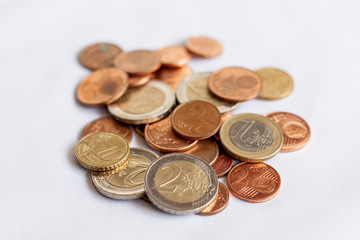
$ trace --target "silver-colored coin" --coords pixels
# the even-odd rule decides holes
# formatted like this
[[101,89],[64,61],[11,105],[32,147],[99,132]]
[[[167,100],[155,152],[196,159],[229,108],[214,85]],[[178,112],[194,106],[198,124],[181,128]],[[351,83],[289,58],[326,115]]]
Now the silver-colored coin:
[[145,195],[144,180],[145,173],[150,164],[156,160],[159,156],[153,152],[145,149],[137,148],[130,148],[130,157],[128,165],[122,170],[114,174],[109,175],[105,176],[96,172],[92,172],[92,179],[94,184],[98,191],[109,198],[125,200],[140,198]]
[[130,124],[142,124],[154,122],[159,120],[163,118],[170,113],[176,102],[175,95],[171,87],[167,84],[161,81],[157,80],[152,80],[147,84],[140,87],[128,89],[126,93],[119,100],[112,104],[108,105],[108,111],[117,119],[122,122]]
[[147,196],[154,205],[163,211],[174,214],[189,214],[199,212],[215,198],[218,190],[218,179],[216,173],[210,165],[200,158],[191,154],[179,153],[171,153],[161,157],[150,165],[145,175],[145,188]]
[[217,98],[209,91],[208,86],[208,79],[211,73],[207,72],[201,73],[193,74],[184,78],[178,85],[176,91],[176,96],[179,103],[182,103],[194,100],[202,100],[211,103],[217,107],[220,113],[224,113],[229,112],[235,109],[240,103],[229,103]]

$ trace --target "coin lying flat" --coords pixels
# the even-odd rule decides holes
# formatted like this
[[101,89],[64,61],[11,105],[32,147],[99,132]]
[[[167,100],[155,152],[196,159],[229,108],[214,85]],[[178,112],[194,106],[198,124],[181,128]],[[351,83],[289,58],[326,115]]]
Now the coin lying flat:
[[160,56],[160,60],[163,65],[169,67],[174,67],[176,68],[185,66],[189,61],[191,59],[191,55],[190,54],[184,46],[168,46],[170,47],[165,47],[158,50],[156,51],[158,52]]
[[121,53],[116,57],[114,61],[115,67],[124,71],[130,74],[137,75],[143,75],[151,73],[155,71],[161,67],[160,59],[157,53],[152,51],[146,50],[136,50],[134,51]]
[[140,136],[144,138],[144,133],[146,124],[145,126],[145,124],[142,124],[138,125],[133,125],[133,126],[135,130]]
[[115,58],[118,54],[122,52],[121,48],[113,44],[107,43],[98,43],[88,46],[81,51],[79,55],[79,60],[82,65],[92,70],[93,70],[110,67],[114,66],[113,62]]
[[198,213],[196,214],[203,215],[213,215],[220,212],[225,209],[228,204],[229,198],[229,192],[227,188],[223,183],[219,182],[219,187],[217,196],[215,204],[208,206],[207,207],[203,209]]
[[233,159],[225,153],[223,152],[225,151],[221,150],[220,149],[218,157],[212,166],[216,173],[218,177],[219,178],[224,177],[230,170],[233,164]]
[[174,214],[187,214],[199,212],[215,198],[218,190],[218,182],[216,174],[209,164],[204,161],[200,158],[189,154],[179,153],[172,153],[161,157],[150,165],[145,175],[145,188],[147,196],[156,207],[166,212]]
[[262,88],[260,92],[258,97],[261,98],[270,100],[274,100],[283,98],[289,95],[293,89],[293,81],[290,75],[283,71],[275,68],[262,68],[255,71],[260,77],[262,81]]
[[231,192],[238,198],[245,201],[252,202],[263,202],[269,200],[275,196],[278,192],[280,187],[281,181],[280,177],[276,170],[269,165],[264,163],[253,164],[251,163],[240,163],[232,168],[229,173],[227,179],[228,186]]
[[189,38],[185,41],[185,45],[188,50],[196,55],[203,57],[209,58],[217,56],[221,54],[222,50],[222,46],[219,42],[214,39],[208,37],[202,36],[194,36]]
[[108,109],[111,114],[118,120],[125,123],[132,124],[142,124],[154,122],[159,120],[165,117],[171,110],[175,104],[176,101],[174,92],[169,85],[158,80],[153,80],[146,85],[136,88],[132,88],[127,91],[124,96],[119,99],[119,100],[112,104],[108,105]]
[[175,92],[177,89],[177,87],[180,81],[185,77],[192,74],[194,72],[187,66],[183,66],[185,67],[177,68],[169,68],[163,67],[161,68],[156,72],[155,73],[157,79],[161,80],[170,85],[170,86]]
[[98,191],[109,198],[126,200],[131,199],[141,198],[145,195],[144,180],[145,173],[149,165],[157,159],[158,155],[150,151],[145,149],[135,148],[131,148],[130,151],[129,163],[125,168],[118,172],[108,176],[101,175],[96,172],[92,172],[92,179],[94,184]]
[[299,149],[306,145],[309,140],[311,133],[310,127],[305,120],[298,116],[294,114],[285,112],[276,112],[272,113],[266,114],[266,116],[276,123],[282,130],[284,139],[282,147],[279,152],[291,152]]
[[204,73],[199,73],[190,75],[184,78],[178,85],[176,92],[176,96],[179,103],[183,103],[194,100],[201,100],[206,101],[215,105],[222,114],[234,110],[238,105],[238,103],[230,103],[217,98],[209,91],[208,86],[208,79],[211,73],[206,72]]
[[208,164],[213,165],[217,159],[219,155],[219,148],[217,144],[214,140],[210,139],[207,139],[203,140],[199,140],[197,144],[192,148],[184,152],[185,153],[191,154],[201,158],[202,159],[208,163]]
[[241,114],[238,114],[231,117],[224,122],[220,130],[220,138],[223,148],[233,157],[240,160],[248,162],[261,162],[270,158],[277,154],[281,148],[283,143],[283,136],[279,127],[269,119],[261,115],[249,113],[245,113]]
[[149,74],[136,76],[130,76],[128,80],[129,84],[129,87],[137,87],[142,86],[146,84],[152,79],[154,78],[154,74],[152,73]]
[[80,164],[84,167],[90,170],[99,171],[105,171],[109,170],[114,169],[121,166],[128,158],[130,153],[129,145],[125,138],[120,135],[114,133],[108,132],[95,132],[82,137],[78,143],[75,148],[75,155]]

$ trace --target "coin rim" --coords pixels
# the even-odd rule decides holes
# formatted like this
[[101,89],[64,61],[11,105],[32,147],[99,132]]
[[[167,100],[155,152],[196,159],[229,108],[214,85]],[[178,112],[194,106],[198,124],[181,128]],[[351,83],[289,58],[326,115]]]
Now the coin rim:
[[121,51],[118,52],[121,53],[124,51],[120,47],[113,43],[105,42],[97,42],[99,43],[94,43],[87,46],[80,51],[78,55],[78,60],[81,65],[86,68],[92,70],[96,70],[110,67],[114,67],[114,63],[113,62],[111,66],[101,67],[93,67],[87,64],[84,63],[87,61],[83,61],[85,57],[84,55],[86,52],[87,51],[95,46],[102,44],[112,45],[112,46],[117,48]]
[[202,212],[208,207],[206,207],[201,211],[197,213],[198,215],[207,216],[213,215],[218,213],[224,210],[228,205],[230,197],[230,194],[228,189],[225,184],[224,184],[221,182],[219,182],[219,187],[218,191],[220,191],[221,186],[222,187],[225,189],[226,195],[226,200],[227,200],[225,204],[219,208],[214,211],[211,211],[215,208],[216,204],[208,211],[206,212]]

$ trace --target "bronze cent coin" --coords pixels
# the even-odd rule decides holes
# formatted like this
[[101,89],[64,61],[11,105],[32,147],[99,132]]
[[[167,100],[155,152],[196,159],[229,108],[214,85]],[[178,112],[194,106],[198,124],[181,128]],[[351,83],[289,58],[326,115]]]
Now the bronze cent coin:
[[128,77],[126,73],[120,70],[113,68],[103,68],[93,72],[87,77],[81,81],[77,88],[76,93],[77,99],[82,103],[88,105],[104,105],[109,104],[117,100],[124,94],[128,87]]
[[185,153],[191,154],[199,157],[208,163],[208,164],[213,165],[217,159],[219,155],[219,148],[216,142],[217,141],[215,141],[211,139],[206,139],[204,140],[200,140],[195,147],[191,148],[191,149],[184,152]]
[[130,76],[128,80],[129,84],[129,87],[138,87],[147,84],[150,80],[154,78],[154,74],[152,73],[149,74],[136,76]]
[[88,46],[81,51],[79,55],[79,60],[82,65],[89,69],[94,70],[103,68],[112,67],[113,65],[114,60],[117,55],[122,52],[121,48],[113,44],[107,43],[97,43],[89,46]]
[[222,150],[220,150],[219,153],[219,155],[215,162],[212,166],[216,173],[218,177],[219,178],[224,177],[230,170],[233,164],[233,159]]
[[83,136],[85,136],[91,133],[96,132],[111,132],[116,133],[124,137],[125,137],[128,142],[131,142],[133,133],[132,127],[129,125],[123,124],[118,122],[111,117],[104,117],[93,121],[86,125],[83,130],[82,135]]
[[227,101],[232,102],[238,102],[250,100],[257,97],[259,95],[262,85],[260,77],[255,73],[247,69],[239,67],[227,67],[218,70],[212,73],[209,78],[208,83],[209,90],[215,95],[220,98]]
[[156,51],[159,53],[161,64],[167,67],[174,67],[176,68],[185,66],[189,61],[191,58],[191,56],[187,50],[184,46],[168,46],[170,47],[165,47],[158,50]]
[[117,56],[114,61],[115,67],[133,75],[143,75],[151,73],[155,71],[160,68],[161,64],[160,59],[157,53],[153,51],[145,50],[136,50],[133,51],[122,53]]
[[183,78],[192,74],[194,72],[187,66],[183,66],[185,67],[177,68],[171,68],[163,67],[158,70],[155,74],[156,74],[156,79],[162,80],[163,81],[169,85],[175,92],[177,88],[177,86]]
[[185,46],[188,50],[196,55],[203,57],[208,58],[214,57],[220,55],[222,51],[222,46],[219,42],[214,39],[208,37],[202,36],[195,36],[188,38],[185,42]]
[[218,213],[225,209],[228,204],[229,198],[229,192],[227,188],[223,183],[219,182],[219,187],[218,191],[217,198],[212,201],[216,203],[215,204],[211,204],[199,212],[198,215],[213,215]]
[[221,115],[218,109],[212,104],[204,101],[196,100],[181,104],[174,110],[171,117],[171,121],[172,127],[175,133],[184,138],[189,139],[194,139],[198,140],[205,139],[210,137],[216,133],[220,127],[221,119]]
[[269,118],[279,126],[282,131],[284,139],[282,147],[279,152],[291,152],[299,149],[306,145],[309,140],[311,133],[310,127],[305,120],[298,116],[294,114],[285,112],[276,112],[270,113],[265,116]]
[[272,199],[278,192],[280,187],[281,181],[280,177],[276,170],[269,165],[264,163],[259,163],[255,164],[249,163],[240,163],[233,167],[230,171],[228,175],[227,180],[228,186],[233,195],[242,200],[250,202],[263,202]]
[[144,134],[145,126],[147,125],[143,124],[138,124],[140,125],[133,125],[133,126],[135,130],[140,136],[144,138]]
[[185,151],[193,147],[197,144],[198,140],[190,140],[182,138],[176,135],[173,131],[171,126],[170,115],[162,120],[146,125],[144,132],[144,136],[147,143],[153,148],[159,150],[163,152],[174,152]]

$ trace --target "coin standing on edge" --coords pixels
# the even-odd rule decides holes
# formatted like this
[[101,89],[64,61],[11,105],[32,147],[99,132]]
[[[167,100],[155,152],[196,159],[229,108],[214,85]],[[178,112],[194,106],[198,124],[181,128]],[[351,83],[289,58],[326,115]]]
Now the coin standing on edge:
[[131,148],[130,151],[129,163],[125,168],[118,172],[108,176],[104,176],[96,172],[92,172],[92,180],[95,186],[99,192],[106,196],[110,198],[116,199],[127,200],[139,198],[143,197],[145,194],[144,179],[145,173],[149,165],[157,159],[158,159],[158,155],[149,150],[138,148]]
[[255,163],[264,161],[271,158],[277,154],[281,148],[283,143],[283,135],[279,127],[271,120],[261,115],[249,113],[241,113],[243,114],[238,114],[231,117],[224,122],[220,130],[220,139],[223,147],[229,155],[239,160]]
[[100,69],[102,68],[113,67],[114,65],[114,60],[117,55],[122,52],[122,49],[117,46],[113,44],[107,43],[97,43],[89,46],[88,46],[81,51],[79,55],[79,60],[82,65],[89,69],[94,70]]
[[219,187],[217,197],[215,204],[211,204],[203,209],[198,213],[196,214],[201,215],[207,216],[209,215],[213,215],[218,213],[225,209],[228,204],[229,198],[229,192],[227,188],[223,183],[219,182]]
[[189,61],[191,59],[191,55],[184,46],[167,46],[169,47],[165,47],[158,50],[156,51],[159,53],[161,64],[167,67],[172,67],[176,68],[185,66]]
[[192,69],[187,66],[183,66],[185,67],[177,68],[169,68],[163,67],[161,68],[156,72],[155,73],[157,79],[161,80],[170,85],[170,86],[175,92],[177,89],[177,87],[180,81],[185,77],[192,74],[193,73]]
[[145,175],[145,188],[147,196],[154,205],[163,211],[174,214],[187,214],[196,213],[200,211],[212,201],[216,196],[218,189],[218,180],[215,172],[210,165],[198,157],[189,154],[179,153],[172,153],[161,157],[150,165]]
[[118,120],[125,123],[132,124],[142,124],[154,122],[159,120],[163,118],[169,114],[176,102],[175,95],[173,91],[169,85],[158,80],[153,80],[146,85],[136,88],[132,88],[128,89],[124,96],[119,99],[119,100],[112,104],[108,105],[108,109],[111,114]]
[[161,67],[160,59],[157,52],[146,50],[136,50],[134,51],[121,53],[115,58],[114,63],[115,67],[124,71],[130,74],[137,75],[143,75],[148,74],[154,72]]
[[198,56],[208,58],[214,57],[220,55],[222,51],[222,46],[219,42],[214,39],[208,37],[202,36],[195,36],[188,38],[185,42],[185,47],[191,52]]

